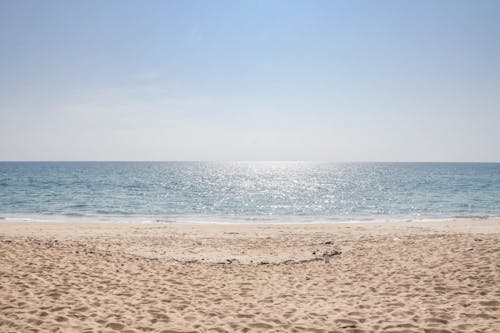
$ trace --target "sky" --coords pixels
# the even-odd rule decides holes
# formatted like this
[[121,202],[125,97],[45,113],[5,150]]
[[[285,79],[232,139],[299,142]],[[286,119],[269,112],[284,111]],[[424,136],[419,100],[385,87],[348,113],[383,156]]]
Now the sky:
[[387,1],[232,1],[46,1],[0,0],[0,160],[286,160],[347,161],[500,161],[500,1],[407,1],[403,0]]

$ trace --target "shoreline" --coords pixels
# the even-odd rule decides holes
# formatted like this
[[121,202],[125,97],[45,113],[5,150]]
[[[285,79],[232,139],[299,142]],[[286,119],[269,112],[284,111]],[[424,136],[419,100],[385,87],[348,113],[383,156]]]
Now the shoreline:
[[341,218],[317,217],[285,216],[261,217],[245,217],[241,218],[224,216],[220,217],[192,216],[172,217],[138,216],[90,216],[54,215],[32,214],[0,214],[0,222],[12,222],[59,223],[119,223],[142,224],[212,224],[217,225],[234,224],[238,225],[267,224],[288,225],[305,224],[309,225],[316,224],[377,223],[403,223],[438,222],[471,221],[480,221],[484,220],[491,221],[500,220],[500,216],[485,214],[459,215],[443,217],[402,217],[345,219]]
[[[500,219],[467,221],[303,224],[171,224],[0,222],[0,327],[0,331],[45,332],[236,332],[495,332],[500,324]],[[325,253],[332,254],[327,264],[322,257]]]

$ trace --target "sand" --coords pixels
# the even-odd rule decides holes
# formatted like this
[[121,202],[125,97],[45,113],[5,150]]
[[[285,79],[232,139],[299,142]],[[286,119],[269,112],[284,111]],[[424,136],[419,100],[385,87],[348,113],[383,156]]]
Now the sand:
[[[214,225],[83,223],[0,223],[0,332],[367,332],[500,332],[500,220],[468,220],[447,222],[428,222],[290,225]],[[323,253],[334,254],[326,264]]]

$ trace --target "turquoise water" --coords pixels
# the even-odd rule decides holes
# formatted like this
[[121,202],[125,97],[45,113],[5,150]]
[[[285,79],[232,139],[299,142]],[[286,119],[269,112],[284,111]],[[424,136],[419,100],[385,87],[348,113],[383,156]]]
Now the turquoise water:
[[499,217],[500,213],[500,163],[349,163],[345,164],[293,162],[97,162],[0,162],[0,218],[5,219],[66,220],[70,219],[173,222],[203,221],[210,222],[308,222],[386,220],[408,220]]

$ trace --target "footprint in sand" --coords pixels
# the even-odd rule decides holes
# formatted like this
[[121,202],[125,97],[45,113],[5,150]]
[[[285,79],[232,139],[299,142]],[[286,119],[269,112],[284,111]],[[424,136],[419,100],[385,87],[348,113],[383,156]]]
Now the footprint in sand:
[[444,329],[439,329],[431,328],[427,328],[429,329],[424,329],[424,332],[427,333],[452,333],[451,331]]
[[269,329],[273,328],[273,326],[269,324],[263,323],[251,323],[247,325],[251,327],[251,328],[264,329]]
[[335,322],[339,328],[356,328],[357,322],[352,320],[346,319],[336,319]]
[[481,305],[487,307],[495,307],[500,305],[500,301],[482,301],[478,303]]
[[69,320],[67,317],[63,316],[58,316],[54,319],[58,322],[65,322]]
[[120,323],[113,322],[106,324],[105,328],[110,328],[114,330],[122,330],[124,327],[124,325]]
[[448,321],[443,319],[437,318],[429,318],[424,320],[426,321],[424,322],[431,324],[448,324]]
[[241,318],[252,318],[255,316],[251,314],[243,314],[241,313],[236,315],[238,316],[236,317]]

